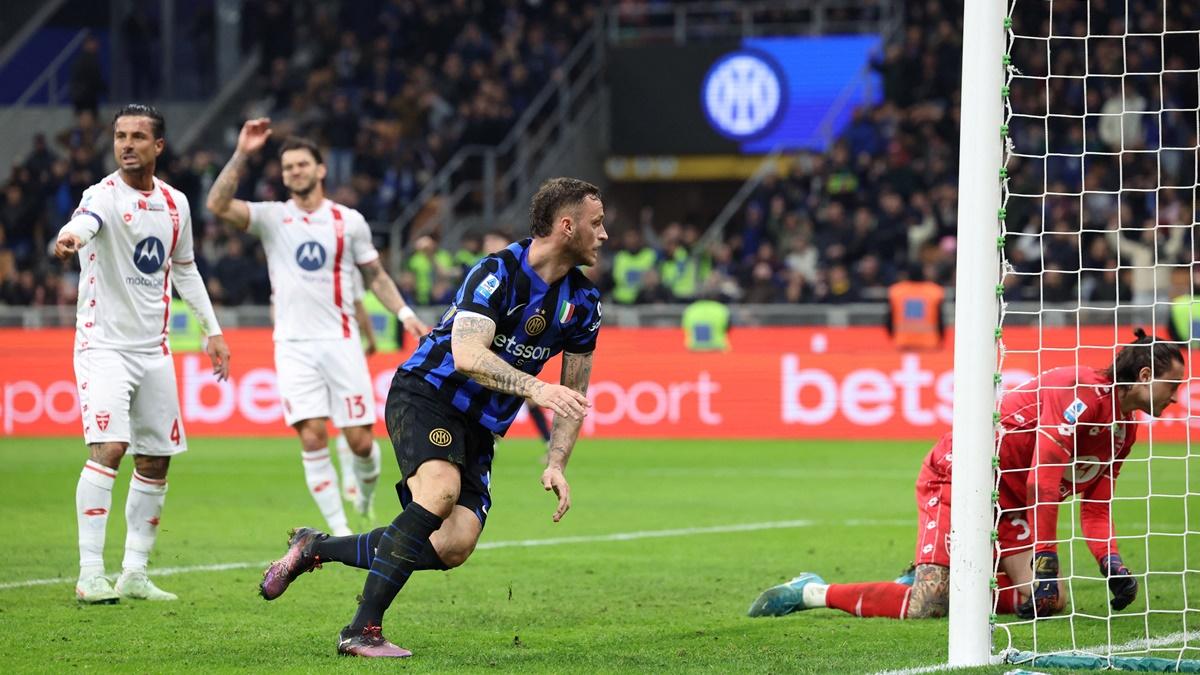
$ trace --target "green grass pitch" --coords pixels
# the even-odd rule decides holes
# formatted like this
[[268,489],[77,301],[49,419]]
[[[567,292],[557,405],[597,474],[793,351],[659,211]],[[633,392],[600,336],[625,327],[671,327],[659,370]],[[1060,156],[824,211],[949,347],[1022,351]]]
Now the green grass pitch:
[[[268,604],[255,594],[262,565],[282,553],[289,526],[324,525],[305,489],[295,441],[271,439],[193,439],[191,451],[174,460],[160,535],[150,570],[175,569],[157,583],[182,597],[178,603],[79,607],[72,590],[77,568],[73,491],[85,454],[79,439],[0,440],[6,551],[0,570],[0,672],[352,671],[473,672],[866,672],[933,665],[945,660],[947,623],[857,619],[826,609],[775,619],[748,619],[743,614],[758,591],[803,571],[817,571],[830,581],[890,580],[912,557],[915,516],[912,486],[928,442],[581,441],[568,471],[574,506],[560,524],[550,522],[555,500],[539,486],[541,450],[533,441],[502,441],[493,473],[494,506],[480,548],[462,569],[415,574],[385,618],[385,633],[416,656],[400,664],[339,659],[334,652],[336,631],[351,617],[364,573],[335,563],[302,578],[280,599]],[[1120,496],[1156,495],[1153,499],[1120,501],[1116,509],[1121,534],[1157,533],[1125,546],[1126,562],[1139,572],[1150,555],[1157,569],[1176,572],[1153,575],[1132,610],[1150,596],[1152,610],[1200,608],[1200,578],[1179,570],[1200,568],[1200,543],[1194,543],[1200,509],[1183,494],[1200,491],[1200,469],[1181,447],[1159,446],[1154,462],[1128,465],[1119,487]],[[1139,613],[1110,622],[1075,617],[1075,641],[1079,647],[1153,636],[1169,635],[1198,625],[1197,612]],[[110,574],[120,563],[124,537],[123,507],[131,467],[127,460],[118,479],[105,554]],[[390,486],[399,476],[387,450],[377,507],[381,525],[399,508]],[[1076,609],[1104,616],[1105,593],[1100,581],[1075,583]],[[1041,648],[1072,644],[1067,620],[1037,627]],[[1083,574],[1094,575],[1094,564],[1078,545],[1073,560]],[[1071,531],[1065,508],[1060,532]]]

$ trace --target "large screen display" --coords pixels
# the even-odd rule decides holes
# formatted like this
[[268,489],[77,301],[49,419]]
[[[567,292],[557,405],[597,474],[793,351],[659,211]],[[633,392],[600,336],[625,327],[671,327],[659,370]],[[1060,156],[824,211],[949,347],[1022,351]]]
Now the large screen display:
[[750,38],[734,43],[674,46],[661,45],[614,48],[609,69],[612,97],[613,155],[766,153],[776,149],[824,149],[840,133],[857,105],[876,101],[881,93],[877,74],[870,69],[870,59],[879,53],[882,40],[874,35]]

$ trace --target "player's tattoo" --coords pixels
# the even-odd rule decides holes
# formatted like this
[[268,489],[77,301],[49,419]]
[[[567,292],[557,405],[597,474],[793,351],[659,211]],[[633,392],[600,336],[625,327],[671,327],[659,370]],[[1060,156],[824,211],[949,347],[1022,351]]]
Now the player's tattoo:
[[212,184],[209,195],[209,201],[225,206],[234,197],[240,180],[241,172],[249,157],[236,151]]
[[516,369],[505,362],[490,349],[495,333],[495,323],[486,318],[470,316],[458,316],[454,321],[451,338],[452,345],[464,346],[475,351],[475,356],[471,363],[460,365],[475,381],[489,389],[530,398],[545,384],[533,376]]
[[940,565],[926,564],[918,564],[915,570],[915,579],[909,601],[907,612],[907,618],[937,618],[944,617],[948,614],[949,604],[949,569]]
[[[558,466],[565,467],[582,426],[582,419],[573,420],[564,416],[555,415],[552,427],[548,460],[552,463],[557,462]],[[564,352],[560,380],[562,384],[586,395],[588,389],[593,360],[593,353],[577,354]]]
[[593,353],[582,354],[564,353],[563,358],[561,381],[563,385],[585,394],[587,393],[593,361]]
[[235,203],[234,199],[243,169],[248,161],[248,156],[236,151],[229,161],[222,170],[210,188],[206,202],[207,208],[216,216],[222,220],[243,229],[249,226],[249,213],[247,208],[240,203]]
[[359,266],[362,275],[365,287],[369,288],[386,308],[394,313],[399,312],[406,304],[401,294],[393,281],[384,270],[380,261],[378,259]]
[[128,444],[119,442],[99,442],[88,444],[89,452],[89,460],[114,469],[118,467],[121,459],[127,450]]

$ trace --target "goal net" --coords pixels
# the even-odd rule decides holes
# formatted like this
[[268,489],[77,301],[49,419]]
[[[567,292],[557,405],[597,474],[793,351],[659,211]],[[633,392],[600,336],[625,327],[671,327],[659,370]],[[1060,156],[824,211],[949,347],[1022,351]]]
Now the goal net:
[[[1014,370],[1030,375],[1058,366],[1107,367],[1138,326],[1161,340],[1188,339],[1192,325],[1200,325],[1200,306],[1193,310],[1197,173],[1197,135],[1200,130],[1200,3],[1181,0],[1010,0],[1005,22],[1003,106],[1000,228],[1001,269],[998,356],[1005,387],[1014,385]],[[1080,516],[1090,500],[1077,494],[1059,506],[1058,551],[1066,608],[1056,616],[1023,621],[1013,614],[993,614],[992,654],[1034,666],[1141,668],[1154,665],[1193,672],[1200,670],[1200,455],[1192,453],[1190,441],[1200,428],[1185,381],[1177,401],[1156,420],[1138,414],[1137,442],[1112,483],[1112,516],[1119,553],[1139,584],[1136,600],[1120,611],[1112,610],[1107,582],[1082,530]],[[1083,480],[1112,468],[1112,460],[1077,456],[1063,480]],[[1006,555],[1001,542],[993,539],[996,556]],[[1007,515],[996,505],[996,527]]]

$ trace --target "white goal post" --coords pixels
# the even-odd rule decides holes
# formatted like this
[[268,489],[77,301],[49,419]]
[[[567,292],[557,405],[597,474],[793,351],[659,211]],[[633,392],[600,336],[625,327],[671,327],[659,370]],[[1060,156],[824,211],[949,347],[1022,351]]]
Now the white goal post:
[[[1199,429],[1200,389],[1189,374],[1175,405],[1155,421],[1141,414],[1131,422],[1112,420],[1091,422],[1116,438],[1135,428],[1138,440],[1123,463],[1091,456],[1074,458],[1064,474],[1084,486],[1084,473],[1107,471],[1111,499],[1080,494],[1061,502],[1056,539],[1066,606],[1058,615],[1029,620],[994,613],[998,404],[1007,363],[1017,361],[1030,375],[1058,366],[1105,368],[1140,326],[1157,341],[1180,341],[1190,374],[1200,349],[1188,352],[1186,340],[1200,329],[1200,85],[1200,4],[1186,0],[964,0],[954,371],[953,464],[948,665],[975,666],[1004,661],[1034,667],[1099,668],[1200,672],[1200,452],[1192,454],[1190,440]],[[1096,562],[1117,546],[1139,590],[1135,600],[1111,606],[1109,580]],[[1087,538],[1080,523],[1082,509],[1091,513],[1094,533],[1099,502],[1112,506],[1113,539]],[[1114,389],[1131,384],[1116,377]]]
[[1004,81],[1004,4],[999,0],[967,0],[965,5],[963,51],[955,308],[953,448],[950,590],[948,663],[952,666],[985,665],[991,653],[991,607],[992,547],[989,535],[992,528],[992,457],[994,453],[993,413],[996,399],[996,330],[1000,316],[996,288],[1000,282],[999,213],[1001,198],[999,171],[1002,164],[1002,88]]

